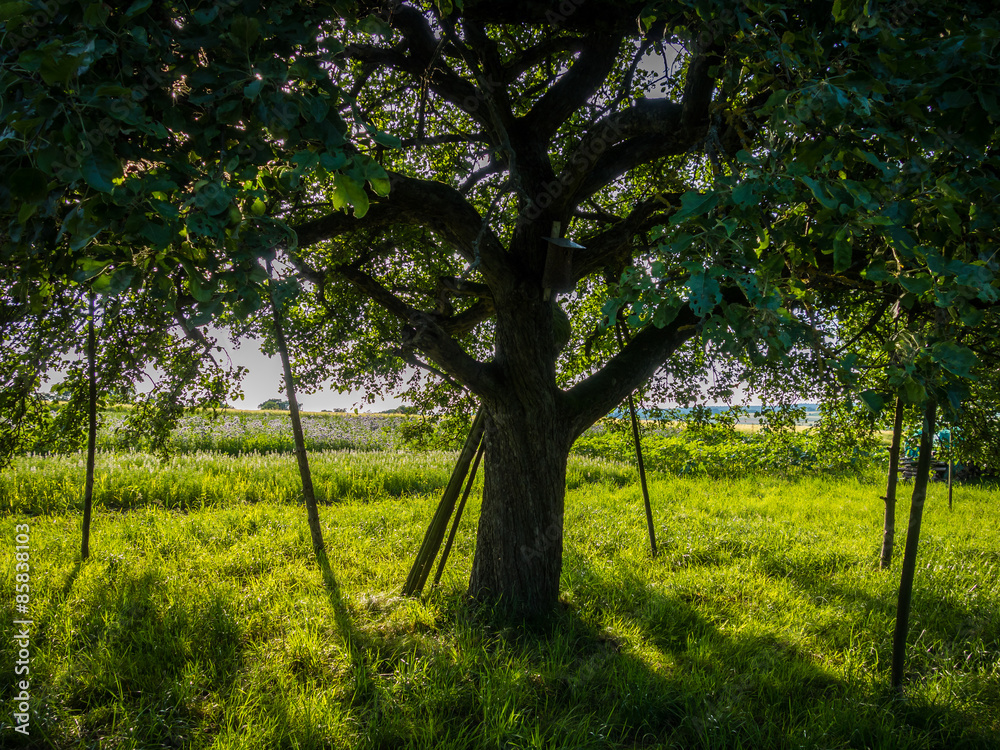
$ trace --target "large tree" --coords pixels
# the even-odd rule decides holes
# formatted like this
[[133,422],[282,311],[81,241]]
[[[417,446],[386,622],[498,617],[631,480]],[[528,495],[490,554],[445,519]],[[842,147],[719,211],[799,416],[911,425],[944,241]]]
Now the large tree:
[[[700,247],[687,248],[658,288],[656,321],[632,315],[632,335],[620,353],[580,363],[576,346],[586,336],[613,341],[600,327],[617,316],[602,305],[625,271],[648,270],[655,242],[652,230],[668,221],[686,189],[704,177],[705,152],[726,141],[734,154],[739,143],[735,126],[723,126],[732,109],[711,104],[734,94],[723,90],[724,44],[683,31],[665,36],[664,22],[640,32],[637,6],[589,1],[557,14],[548,4],[470,3],[452,14],[403,2],[369,7],[380,38],[346,34],[337,74],[356,117],[399,140],[374,140],[367,153],[386,167],[390,188],[385,196],[334,179],[333,188],[315,186],[329,202],[306,220],[290,221],[298,243],[288,257],[313,288],[307,306],[318,331],[303,322],[300,339],[306,352],[335,352],[319,370],[344,383],[362,361],[368,371],[392,373],[408,362],[431,362],[439,373],[469,390],[486,410],[485,486],[470,592],[476,598],[502,602],[521,615],[544,613],[556,602],[560,577],[566,460],[574,439],[646,381],[717,310],[716,279],[704,268],[710,261]],[[679,7],[669,22],[687,24],[694,13]],[[640,65],[651,51],[661,73],[652,74]],[[567,293],[572,322],[559,303],[559,293]],[[353,213],[330,210],[352,202]],[[369,321],[358,333],[354,315]],[[732,301],[747,303],[738,287]],[[562,238],[583,246],[566,250]]]
[[[526,616],[547,612],[558,598],[566,459],[573,440],[695,340],[764,362],[795,346],[797,333],[819,332],[853,294],[947,307],[956,323],[926,345],[926,371],[941,363],[962,376],[974,360],[956,336],[981,322],[980,307],[995,302],[994,269],[982,246],[992,236],[996,95],[959,73],[993,67],[996,22],[979,23],[977,5],[897,3],[880,16],[871,4],[675,1],[644,4],[575,0],[558,5],[531,2],[155,4],[139,0],[119,14],[95,3],[79,18],[66,6],[49,6],[42,26],[16,2],[5,39],[3,75],[9,192],[0,191],[0,207],[10,222],[2,258],[15,264],[26,306],[47,304],[40,279],[49,273],[70,284],[100,275],[104,295],[148,289],[165,311],[199,326],[215,319],[243,330],[266,298],[264,262],[301,290],[287,330],[304,386],[332,376],[340,386],[384,387],[415,365],[473,394],[487,414],[484,498],[470,592]],[[915,367],[897,372],[893,385],[921,400],[934,379]],[[827,360],[821,333],[801,339]],[[620,320],[628,329],[619,352],[612,331]],[[938,65],[926,54],[936,46],[944,53]]]

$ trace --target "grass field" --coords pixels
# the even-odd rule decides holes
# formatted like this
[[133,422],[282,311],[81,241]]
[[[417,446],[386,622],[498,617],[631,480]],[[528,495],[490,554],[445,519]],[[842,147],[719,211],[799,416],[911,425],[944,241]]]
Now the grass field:
[[877,570],[882,508],[877,476],[719,479],[654,475],[651,488],[661,554],[650,559],[640,492],[627,465],[573,456],[567,502],[562,606],[550,628],[532,632],[504,624],[464,601],[478,508],[470,507],[440,587],[419,601],[398,596],[454,457],[447,453],[326,453],[313,456],[331,568],[324,577],[313,557],[291,456],[195,454],[162,463],[141,454],[103,455],[90,561],[78,563],[81,457],[22,458],[0,478],[0,611],[5,631],[14,619],[14,526],[30,526],[31,720],[28,739],[11,730],[17,649],[10,637],[0,642],[0,746],[67,748],[887,748],[1000,748],[1000,491],[959,487],[949,513],[942,485],[931,486],[914,596],[905,700],[895,699],[886,686],[898,571]]

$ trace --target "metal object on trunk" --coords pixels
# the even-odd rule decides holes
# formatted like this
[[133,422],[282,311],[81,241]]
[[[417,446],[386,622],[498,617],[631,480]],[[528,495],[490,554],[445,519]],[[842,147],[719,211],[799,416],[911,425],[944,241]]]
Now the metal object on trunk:
[[570,292],[576,289],[572,273],[573,251],[579,249],[585,249],[582,245],[558,236],[560,228],[559,222],[554,222],[552,228],[552,237],[544,237],[548,244],[543,276],[542,285],[545,290],[545,299],[549,298],[552,292],[561,293]]

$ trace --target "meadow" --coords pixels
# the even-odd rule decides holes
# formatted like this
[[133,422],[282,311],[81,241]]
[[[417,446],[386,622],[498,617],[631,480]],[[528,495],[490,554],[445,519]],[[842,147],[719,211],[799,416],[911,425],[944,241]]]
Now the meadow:
[[[911,621],[906,692],[901,699],[888,689],[888,666],[899,570],[878,571],[882,508],[878,463],[793,461],[798,452],[775,453],[778,470],[714,472],[715,452],[700,465],[671,462],[675,434],[663,435],[662,462],[651,449],[651,492],[660,551],[650,558],[640,491],[614,430],[598,431],[582,442],[569,467],[561,606],[550,626],[527,631],[471,606],[463,597],[475,544],[476,492],[440,585],[416,600],[398,595],[455,458],[451,451],[408,449],[395,432],[367,428],[371,442],[311,456],[330,566],[322,571],[313,556],[293,458],[278,451],[205,451],[199,443],[167,460],[121,451],[100,454],[90,561],[78,562],[83,456],[25,456],[0,475],[0,618],[14,622],[14,526],[29,524],[31,568],[31,733],[28,739],[10,729],[16,650],[9,637],[0,642],[0,744],[4,747],[104,748],[1000,748],[1000,491],[990,486],[959,486],[950,512],[943,485],[932,485],[926,509]],[[711,440],[684,455],[714,450]]]

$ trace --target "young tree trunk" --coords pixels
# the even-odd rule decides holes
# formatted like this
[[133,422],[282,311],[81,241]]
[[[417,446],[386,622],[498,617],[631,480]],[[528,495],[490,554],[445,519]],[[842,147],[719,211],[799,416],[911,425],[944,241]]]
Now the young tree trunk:
[[82,532],[81,559],[86,560],[89,556],[89,542],[95,473],[97,418],[96,338],[95,319],[95,300],[94,293],[91,289],[89,303],[87,357],[88,361],[88,442]]
[[890,568],[892,559],[895,531],[896,497],[896,491],[898,480],[899,462],[903,416],[903,401],[897,397],[895,407],[892,436],[889,457],[889,464],[885,497],[885,508],[883,530],[883,537],[880,560],[880,568],[884,570]]
[[282,323],[281,312],[273,294],[269,283],[269,293],[273,316],[275,338],[282,362],[294,441],[296,457],[303,489],[303,496],[307,511],[307,516],[314,552],[321,563],[325,556],[325,549],[318,512],[318,507],[313,486],[296,395],[292,370]]
[[912,495],[909,521],[903,559],[897,605],[897,611],[892,650],[891,677],[891,685],[896,691],[901,691],[905,660],[906,641],[923,508],[925,503],[933,446],[936,410],[936,403],[932,398],[926,406],[923,422],[917,471]]

